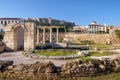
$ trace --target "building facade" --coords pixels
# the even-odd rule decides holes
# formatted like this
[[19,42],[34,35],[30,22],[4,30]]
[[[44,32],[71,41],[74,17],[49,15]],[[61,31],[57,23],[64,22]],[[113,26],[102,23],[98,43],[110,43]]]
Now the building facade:
[[0,18],[0,32],[2,32],[3,31],[5,26],[7,26],[7,24],[14,23],[22,23],[24,21],[20,18]]
[[74,26],[73,29],[75,33],[85,33],[85,27],[81,26]]
[[0,24],[4,26],[5,26],[10,23],[21,23],[22,21],[22,19],[20,18],[0,18]]
[[90,25],[88,25],[88,29],[89,33],[93,34],[102,32],[107,33],[109,32],[110,27],[105,25],[99,25],[95,22],[97,21],[93,21],[93,23],[92,21]]

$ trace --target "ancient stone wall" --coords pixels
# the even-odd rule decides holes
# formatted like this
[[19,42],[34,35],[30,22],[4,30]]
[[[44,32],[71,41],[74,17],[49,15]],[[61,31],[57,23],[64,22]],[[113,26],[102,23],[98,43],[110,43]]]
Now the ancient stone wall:
[[21,24],[10,24],[5,27],[5,32],[4,39],[3,40],[6,46],[6,50],[15,51],[20,50],[18,49],[23,49],[24,47],[24,50],[34,50],[35,46],[35,31],[36,33],[35,28],[36,27],[34,23],[28,22],[27,23]]
[[20,25],[15,24],[11,24],[7,26],[6,25],[5,30],[4,39],[3,40],[6,46],[6,50],[12,50],[16,51],[17,50],[19,46],[18,45],[18,38],[20,38],[19,33],[18,33],[20,28],[22,28],[22,26]]
[[35,39],[36,35],[35,37],[36,31],[35,32],[36,28],[35,30],[36,25],[33,23],[25,23],[25,26],[26,30],[24,30],[24,50],[28,50],[33,51],[35,48]]
[[93,41],[97,44],[105,44],[109,43],[116,44],[120,43],[120,39],[117,38],[115,34],[79,34],[69,33],[65,35],[65,38],[68,38],[72,41],[80,41],[78,42],[86,40]]
[[1,41],[0,43],[0,53],[4,51],[5,50],[5,46]]
[[110,35],[110,39],[113,45],[114,44],[120,44],[120,39],[118,38],[117,37],[115,34],[111,34],[113,35]]
[[[119,59],[114,59],[104,58],[101,60],[97,59],[93,59],[79,60],[81,59],[71,61],[66,63],[67,64],[64,64],[60,66],[56,66],[51,62],[46,62],[44,63],[38,62],[31,64],[25,64],[13,65],[13,61],[1,61],[0,59],[0,73],[1,75],[4,74],[4,76],[8,76],[6,77],[4,77],[4,80],[14,80],[18,79],[23,80],[23,79],[28,80],[32,78],[30,77],[34,77],[38,75],[44,76],[44,77],[45,80],[59,80],[57,79],[62,80],[67,80],[65,79],[72,80],[79,80],[77,79],[71,79],[67,77],[79,77],[84,76],[82,77],[89,76],[94,76],[106,74],[109,74],[113,72],[120,72],[120,63]],[[39,79],[37,78],[32,79],[34,80],[36,79],[40,80],[43,78],[39,76],[40,77]],[[7,78],[9,77],[12,77],[16,79],[5,79]],[[18,78],[15,78],[15,77],[17,74]],[[66,78],[64,79],[62,78],[64,77],[66,76]],[[28,77],[28,79],[25,78]],[[46,79],[45,78],[45,77],[48,78]]]

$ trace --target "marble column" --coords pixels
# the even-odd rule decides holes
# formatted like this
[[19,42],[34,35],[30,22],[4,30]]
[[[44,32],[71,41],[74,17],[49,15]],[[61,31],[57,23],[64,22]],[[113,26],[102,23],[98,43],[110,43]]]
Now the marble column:
[[43,28],[43,44],[45,44],[45,28]]
[[10,23],[13,23],[11,20]]
[[52,43],[52,28],[50,28],[50,43]]
[[59,29],[57,27],[57,41],[56,41],[58,44],[59,38],[58,40],[59,34]]
[[3,21],[3,25],[5,25],[5,21]]
[[66,33],[66,27],[64,28],[65,30],[65,35]]
[[39,28],[37,28],[37,45],[39,42],[39,35],[40,37],[39,32]]

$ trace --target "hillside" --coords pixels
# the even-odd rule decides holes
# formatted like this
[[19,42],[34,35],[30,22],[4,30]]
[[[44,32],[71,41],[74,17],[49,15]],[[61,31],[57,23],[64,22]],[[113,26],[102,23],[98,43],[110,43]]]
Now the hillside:
[[43,26],[66,26],[67,30],[69,30],[74,27],[72,26],[75,26],[75,23],[66,21],[64,20],[60,20],[49,18],[24,18],[26,19],[22,19],[26,22],[34,22],[38,25]]

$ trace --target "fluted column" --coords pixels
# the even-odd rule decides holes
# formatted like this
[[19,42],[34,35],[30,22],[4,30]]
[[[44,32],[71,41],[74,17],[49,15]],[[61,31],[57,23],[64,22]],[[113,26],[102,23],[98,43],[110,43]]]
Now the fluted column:
[[58,40],[59,34],[59,29],[57,27],[57,44],[59,40],[59,38]]
[[43,45],[45,42],[45,28],[43,28]]
[[3,21],[3,25],[5,25],[5,21]]
[[39,28],[37,28],[37,43],[39,43]]
[[65,30],[65,35],[66,33],[66,27],[64,28]]
[[52,43],[52,28],[50,28],[50,43]]

